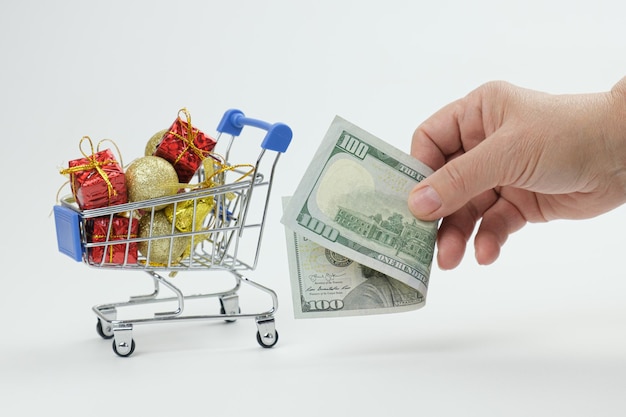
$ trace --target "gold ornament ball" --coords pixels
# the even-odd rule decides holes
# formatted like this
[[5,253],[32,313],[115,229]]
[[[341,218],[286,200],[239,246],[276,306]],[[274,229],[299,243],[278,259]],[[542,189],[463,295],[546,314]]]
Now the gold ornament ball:
[[[127,168],[125,174],[129,202],[134,202],[148,200],[155,198],[177,194],[178,177],[174,168],[169,162],[162,158],[154,156],[143,156],[133,161]],[[156,209],[159,210],[168,204],[158,205]]]
[[[138,249],[141,254],[147,257],[150,264],[158,264],[167,265],[170,258],[170,246],[172,251],[171,258],[171,264],[175,264],[179,262],[190,243],[190,237],[186,236],[171,238],[172,234],[172,224],[167,218],[163,211],[155,211],[153,219],[151,214],[146,214],[140,219],[138,237],[145,238],[152,237],[152,241],[142,241],[138,242]],[[160,236],[166,236],[168,237],[158,238]]]
[[145,156],[149,156],[154,155],[156,149],[160,143],[165,134],[169,131],[169,127],[168,129],[164,129],[154,134],[149,140],[146,145],[145,150]]

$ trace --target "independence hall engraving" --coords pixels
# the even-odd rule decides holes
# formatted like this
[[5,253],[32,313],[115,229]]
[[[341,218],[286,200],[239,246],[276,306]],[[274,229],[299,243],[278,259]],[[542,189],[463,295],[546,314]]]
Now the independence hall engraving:
[[395,214],[384,220],[380,214],[369,216],[340,206],[334,220],[340,225],[357,234],[367,239],[396,250],[396,255],[402,252],[422,262],[429,263],[433,255],[432,249],[435,237],[420,227],[414,218],[411,222],[404,222],[401,214]]

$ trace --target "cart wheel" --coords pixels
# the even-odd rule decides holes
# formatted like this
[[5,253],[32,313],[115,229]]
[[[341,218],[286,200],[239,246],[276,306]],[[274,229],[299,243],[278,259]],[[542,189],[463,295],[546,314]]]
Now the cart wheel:
[[273,334],[267,333],[262,336],[260,332],[258,330],[256,335],[257,341],[261,347],[266,348],[270,348],[274,346],[278,342],[279,336],[277,331],[273,331],[275,332]]
[[127,357],[131,355],[134,352],[135,348],[135,343],[134,339],[131,339],[131,342],[130,349],[125,349],[122,351],[118,350],[118,348],[115,340],[113,340],[113,342],[112,346],[113,350],[118,356],[123,357]]
[[[220,314],[225,316],[226,312],[223,301],[220,297]],[[236,319],[225,319],[225,322],[230,323],[236,322]],[[239,305],[237,309],[238,310],[238,314],[242,313],[241,312],[241,309]]]
[[113,338],[113,333],[110,327],[103,327],[102,321],[98,318],[96,328],[98,334],[104,339],[109,339]]
[[[228,323],[232,323],[238,321],[235,319],[225,319],[224,321]],[[226,313],[224,307],[221,307],[220,309],[220,313],[221,315],[225,315]],[[238,313],[241,313],[241,308],[238,308]]]

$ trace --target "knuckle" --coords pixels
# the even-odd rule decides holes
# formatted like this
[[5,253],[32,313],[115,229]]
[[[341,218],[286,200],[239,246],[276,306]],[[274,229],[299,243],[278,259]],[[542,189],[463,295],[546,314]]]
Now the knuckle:
[[452,161],[444,166],[444,170],[446,174],[447,180],[450,187],[456,193],[466,194],[469,190],[468,184],[466,176],[453,161]]

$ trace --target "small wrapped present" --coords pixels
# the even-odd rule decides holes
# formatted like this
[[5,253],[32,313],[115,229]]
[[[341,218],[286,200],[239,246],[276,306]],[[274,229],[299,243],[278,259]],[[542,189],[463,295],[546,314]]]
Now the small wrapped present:
[[[69,174],[72,193],[80,209],[85,210],[126,203],[128,201],[125,177],[123,169],[114,156],[110,149],[94,151],[90,137],[86,136],[81,139],[79,147],[85,157],[69,161],[68,168],[61,171],[63,175]],[[91,154],[85,153],[82,149],[83,141],[88,141],[91,147]]]
[[[196,128],[192,126],[190,114],[185,107],[179,111],[177,118],[169,129],[163,136],[154,153],[154,156],[159,156],[169,161],[174,167],[181,183],[189,183],[204,159],[211,153],[216,144],[215,140]],[[180,116],[181,112],[185,114],[187,120],[183,120]]]
[[136,264],[138,257],[138,246],[137,242],[128,242],[128,239],[138,238],[139,223],[136,218],[130,218],[119,215],[114,215],[111,222],[111,216],[105,216],[88,219],[86,223],[86,235],[88,243],[112,242],[117,241],[125,241],[120,243],[91,247],[88,248],[88,255],[89,263],[97,265],[102,263],[107,264]]

